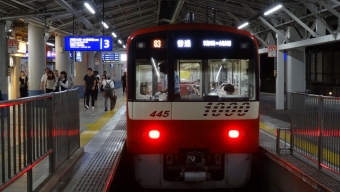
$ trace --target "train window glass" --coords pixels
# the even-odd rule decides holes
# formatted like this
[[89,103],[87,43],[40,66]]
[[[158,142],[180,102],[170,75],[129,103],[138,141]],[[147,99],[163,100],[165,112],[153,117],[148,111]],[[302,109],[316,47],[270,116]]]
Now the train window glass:
[[164,90],[166,82],[164,74],[160,72],[158,65],[164,61],[160,61],[153,59],[155,58],[151,58],[149,59],[137,59],[136,62],[136,100],[151,101],[164,101],[168,98],[166,94],[160,94],[160,91]]
[[202,73],[202,60],[179,60],[178,59],[176,68],[180,70],[177,72],[179,75],[179,87],[175,88],[174,94],[175,93],[179,91],[179,92],[181,96],[181,99],[200,100],[200,94],[201,96],[200,88],[202,87],[201,83]]
[[250,60],[240,59],[233,59],[229,60],[225,60],[219,61],[210,60],[209,63],[211,67],[212,71],[210,79],[213,84],[212,92],[217,94],[220,98],[228,99],[228,97],[234,98],[237,97],[242,98],[247,98],[251,100],[255,99],[254,87],[255,83],[255,73],[254,68],[255,70],[254,62]]
[[208,60],[178,60],[178,66],[180,78],[180,92],[181,100],[196,101],[208,100],[215,101],[240,100],[255,100],[255,63],[253,60],[243,59],[212,59]]

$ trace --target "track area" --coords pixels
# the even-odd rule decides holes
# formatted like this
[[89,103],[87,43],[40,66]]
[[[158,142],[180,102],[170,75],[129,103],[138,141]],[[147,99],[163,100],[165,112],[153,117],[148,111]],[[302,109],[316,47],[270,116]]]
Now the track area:
[[243,188],[231,189],[195,189],[191,190],[169,189],[166,190],[162,189],[152,189],[144,190],[137,182],[134,177],[132,162],[132,158],[126,153],[126,149],[124,149],[123,155],[116,173],[111,186],[110,191],[115,192],[124,192],[128,191],[141,192],[171,192],[175,191],[176,192],[187,191],[218,192],[239,192],[260,191],[264,191],[262,187],[265,181],[262,176],[263,165],[263,160],[264,156],[259,153],[254,154],[253,157],[251,175],[250,181]]

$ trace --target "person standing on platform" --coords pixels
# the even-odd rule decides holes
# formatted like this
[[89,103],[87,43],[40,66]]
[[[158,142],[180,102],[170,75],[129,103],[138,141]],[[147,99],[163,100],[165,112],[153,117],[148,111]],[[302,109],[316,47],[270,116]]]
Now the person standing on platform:
[[94,110],[95,100],[95,93],[96,79],[94,75],[92,73],[92,68],[88,68],[87,71],[87,75],[84,76],[84,89],[86,96],[86,101],[85,108],[88,109],[89,109],[89,98],[91,95],[91,100],[92,110]]
[[105,95],[104,96],[105,92],[104,94],[103,82],[107,79],[106,76],[107,75],[103,75],[101,80],[100,83],[100,93],[101,91],[103,98]]
[[115,103],[113,100],[113,93],[111,92],[114,92],[114,83],[111,79],[111,75],[109,75],[111,74],[107,75],[107,79],[102,81],[102,83],[104,91],[104,95],[105,101],[104,100],[105,111],[108,111],[107,102],[109,98],[110,100],[110,109],[111,111],[114,107]]
[[60,77],[58,73],[58,70],[54,70],[54,72],[53,72],[56,79],[56,86],[54,90],[54,92],[59,92],[60,91],[59,86],[60,88]]
[[46,93],[50,93],[54,91],[56,84],[56,79],[52,71],[50,69],[47,74],[46,83],[45,82],[46,88]]
[[60,74],[60,90],[62,91],[67,90],[68,86],[68,84],[67,75],[65,71],[62,71]]
[[51,69],[47,68],[45,70],[45,74],[43,75],[41,79],[40,90],[44,90],[44,93],[46,93],[46,86],[45,82],[46,84],[47,74],[50,70]]
[[23,97],[27,97],[28,95],[28,78],[24,71],[21,71],[21,76],[19,77],[20,85],[20,95],[21,99]]
[[124,72],[124,74],[121,78],[121,82],[123,89],[123,94],[126,94],[126,83],[127,79],[126,72]]

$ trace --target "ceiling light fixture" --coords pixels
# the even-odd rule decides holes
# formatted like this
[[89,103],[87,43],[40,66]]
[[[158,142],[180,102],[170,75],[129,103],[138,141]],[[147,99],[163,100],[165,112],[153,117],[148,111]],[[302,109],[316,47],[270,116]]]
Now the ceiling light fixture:
[[113,32],[112,31],[112,36],[115,38],[118,36]]
[[248,25],[250,24],[247,22],[246,22],[244,23],[239,26],[238,25],[238,29],[241,29],[247,26]]
[[281,7],[282,9],[282,5],[280,4],[272,8],[264,13],[265,16],[270,14],[280,9]]
[[84,4],[87,9],[93,14],[95,14],[95,11],[94,10],[88,2],[85,2]]
[[50,46],[55,46],[55,44],[47,42],[45,43]]
[[122,44],[122,41],[120,39],[118,40],[119,44]]
[[102,21],[102,24],[106,29],[109,28],[107,24],[106,23]]
[[123,44],[123,48],[126,48],[125,44],[124,46]]

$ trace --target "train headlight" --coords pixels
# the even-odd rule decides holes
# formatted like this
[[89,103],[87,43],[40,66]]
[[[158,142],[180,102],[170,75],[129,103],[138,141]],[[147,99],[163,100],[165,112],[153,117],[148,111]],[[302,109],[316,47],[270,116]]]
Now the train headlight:
[[160,136],[160,132],[157,130],[150,130],[149,133],[149,137],[152,139],[158,139]]
[[232,138],[238,138],[239,136],[239,131],[237,130],[230,130],[228,133],[229,137]]

